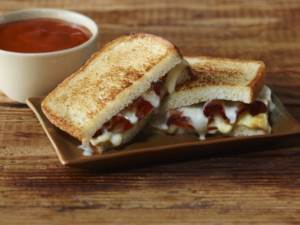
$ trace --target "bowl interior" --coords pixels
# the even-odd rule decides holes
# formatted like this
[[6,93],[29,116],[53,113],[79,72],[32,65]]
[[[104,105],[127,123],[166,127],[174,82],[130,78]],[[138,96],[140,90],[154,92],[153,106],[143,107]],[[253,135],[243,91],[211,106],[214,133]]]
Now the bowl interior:
[[66,10],[56,9],[46,9],[40,8],[42,9],[29,9],[17,11],[7,14],[4,15],[0,17],[0,24],[5,23],[21,20],[31,19],[38,18],[53,18],[63,20],[68,22],[77,24],[85,27],[91,32],[92,36],[90,39],[98,34],[98,28],[96,24],[93,20],[86,16],[76,12]]

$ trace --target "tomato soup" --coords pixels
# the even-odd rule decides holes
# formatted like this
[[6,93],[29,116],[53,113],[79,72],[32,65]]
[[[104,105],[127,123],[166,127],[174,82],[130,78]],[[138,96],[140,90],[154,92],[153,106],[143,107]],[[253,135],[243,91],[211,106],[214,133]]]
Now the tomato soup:
[[87,41],[91,36],[91,32],[86,28],[82,26],[61,20],[57,19],[45,18],[37,18],[35,19],[23,20],[11,22],[10,23],[0,24],[0,49],[8,51],[27,53],[36,53],[56,51],[71,48],[79,45]]

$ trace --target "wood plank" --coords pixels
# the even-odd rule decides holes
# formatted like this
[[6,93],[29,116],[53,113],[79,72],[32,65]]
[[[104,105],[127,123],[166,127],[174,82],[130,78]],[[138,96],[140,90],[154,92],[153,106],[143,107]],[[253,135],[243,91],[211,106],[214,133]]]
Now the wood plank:
[[[300,208],[299,175],[299,159],[298,148],[281,151],[239,155],[205,159],[173,165],[156,166],[155,171],[151,168],[138,169],[109,174],[103,174],[71,169],[62,169],[53,162],[42,157],[13,157],[14,163],[9,160],[1,158],[1,165],[8,165],[2,171],[0,188],[2,196],[1,201],[2,206],[1,213],[7,213],[8,209],[13,210],[30,223],[43,218],[43,215],[70,223],[75,217],[77,222],[87,222],[94,223],[103,218],[107,222],[118,222],[122,221],[132,224],[140,224],[144,222],[154,224],[161,222],[171,225],[172,221],[191,223],[207,222],[216,223],[221,219],[226,225],[236,222],[241,224],[251,217],[253,222],[272,224],[283,224],[287,222],[296,224],[300,222],[297,214]],[[9,224],[18,224],[21,219],[8,214],[4,217]],[[272,156],[272,161],[267,160]]]
[[[291,214],[295,214],[299,212],[296,210],[281,211],[281,213],[271,210],[267,213],[263,210],[259,212],[248,211],[237,213],[231,211],[226,215],[220,215],[217,211],[207,209],[199,210],[188,209],[182,210],[175,209],[169,210],[157,210],[153,209],[145,210],[138,209],[130,210],[111,210],[85,209],[82,214],[66,211],[54,216],[53,213],[55,209],[49,209],[41,208],[40,210],[34,209],[28,209],[22,210],[14,209],[21,220],[16,221],[12,214],[9,219],[5,218],[5,224],[11,224],[15,225],[20,224],[42,224],[36,222],[41,220],[43,224],[61,224],[62,220],[65,224],[82,223],[91,224],[95,223],[98,224],[100,220],[102,224],[137,224],[135,225],[143,224],[195,224],[222,224],[226,225],[239,224],[258,224],[275,225],[298,224],[298,219],[289,215]],[[251,223],[247,223],[247,218],[253,218]],[[9,210],[5,212],[9,214]],[[97,220],[94,218],[96,214]]]
[[[24,104],[16,103],[0,93],[0,224],[72,224],[76,223],[99,224],[268,224],[300,224],[300,218],[300,158],[299,147],[277,149],[271,152],[272,146],[266,152],[221,156],[165,165],[105,173],[63,167],[59,163],[48,139],[31,111]],[[161,35],[175,42],[185,55],[205,55],[259,59],[267,63],[267,75],[266,82],[287,106],[289,111],[300,121],[300,32],[300,2],[296,0],[259,0],[247,1],[229,0],[201,1],[191,0],[169,1],[103,0],[99,1],[91,0],[80,1],[74,0],[2,0],[0,6],[0,14],[19,9],[33,7],[49,7],[64,8],[79,11],[93,18],[100,26],[102,34],[100,41],[101,45],[124,33],[142,31]]]

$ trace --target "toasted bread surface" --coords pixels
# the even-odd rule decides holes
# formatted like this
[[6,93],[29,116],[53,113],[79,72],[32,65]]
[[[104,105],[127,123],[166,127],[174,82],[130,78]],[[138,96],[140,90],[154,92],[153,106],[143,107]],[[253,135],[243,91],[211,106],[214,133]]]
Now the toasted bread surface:
[[142,94],[151,87],[151,83],[156,81],[162,77],[172,68],[176,65],[181,62],[182,58],[176,47],[168,41],[160,37],[149,34],[140,33],[122,36],[105,45],[102,49],[93,55],[81,68],[66,79],[60,84],[46,97],[42,103],[42,110],[50,121],[55,125],[66,132],[84,142],[90,139],[93,134],[106,122],[116,114],[131,103]]
[[185,57],[191,67],[193,74],[193,79],[177,86],[176,91],[166,99],[164,107],[165,109],[176,108],[194,104],[214,99],[237,101],[249,103],[255,100],[263,84],[265,72],[265,67],[264,63],[260,61],[231,59],[209,57],[203,56],[197,57]]

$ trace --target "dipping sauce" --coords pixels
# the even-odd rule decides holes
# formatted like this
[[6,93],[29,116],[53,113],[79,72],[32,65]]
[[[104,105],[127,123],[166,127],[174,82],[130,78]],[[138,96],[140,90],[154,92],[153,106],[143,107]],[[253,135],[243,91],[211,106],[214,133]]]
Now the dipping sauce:
[[79,45],[87,41],[91,36],[91,32],[86,28],[82,26],[61,20],[57,19],[47,18],[38,18],[34,19],[25,20],[10,22],[11,23],[0,24],[0,49],[8,51],[27,53],[36,53],[56,51],[71,48]]

